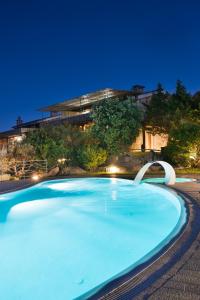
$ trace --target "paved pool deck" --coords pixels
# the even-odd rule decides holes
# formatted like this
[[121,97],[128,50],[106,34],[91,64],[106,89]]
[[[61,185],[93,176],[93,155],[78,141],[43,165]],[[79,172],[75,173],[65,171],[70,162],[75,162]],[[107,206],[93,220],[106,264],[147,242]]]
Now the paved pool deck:
[[[158,271],[169,263],[170,258],[164,256],[160,261],[155,263],[156,272],[161,276],[154,276],[154,273],[150,275],[152,280],[147,280],[146,284],[143,283],[148,276],[148,272],[140,277],[140,282],[135,284],[132,288],[133,293],[118,293],[118,288],[105,296],[93,298],[94,299],[104,299],[130,300],[134,299],[139,300],[143,299],[156,300],[200,300],[200,213],[199,216],[199,222],[195,222],[191,221],[186,231],[187,237],[184,237],[183,242],[179,241],[177,246],[172,251],[181,248],[181,243],[185,242],[186,238],[188,239],[188,236],[193,235],[193,237],[190,241],[185,251],[177,252],[176,259],[171,261],[164,273]],[[199,209],[200,212],[200,175],[191,176],[197,179],[197,182],[177,183],[173,186],[174,189],[186,195],[191,201],[190,205],[193,209],[193,213],[195,216],[195,211]],[[24,180],[18,181],[0,183],[0,194],[2,193],[27,187],[33,184],[30,180]],[[133,292],[140,286],[137,293]],[[171,257],[173,257],[174,253],[170,253]]]
[[[151,285],[142,292],[137,296],[131,299],[167,300],[196,300],[200,299],[200,232],[194,240],[184,255],[158,280]],[[188,195],[194,199],[198,206],[200,206],[200,176],[196,176],[199,182],[193,183],[189,182],[185,183],[177,183],[174,187],[175,189]]]
[[34,183],[30,180],[32,179],[24,179],[20,180],[6,181],[0,182],[0,194],[2,194],[8,192],[16,191],[17,190],[31,186]]

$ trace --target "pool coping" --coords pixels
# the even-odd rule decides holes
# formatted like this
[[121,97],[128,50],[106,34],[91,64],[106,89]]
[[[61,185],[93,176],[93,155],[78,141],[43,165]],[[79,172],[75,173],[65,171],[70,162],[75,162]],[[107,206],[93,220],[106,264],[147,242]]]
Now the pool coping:
[[[177,270],[176,264],[179,263],[179,269],[188,259],[188,258],[195,249],[196,245],[194,244],[191,250],[191,246],[196,239],[199,234],[200,236],[200,208],[195,199],[179,189],[170,187],[173,190],[184,199],[188,213],[188,218],[187,222],[180,232],[164,247],[150,259],[126,274],[112,281],[105,286],[94,295],[86,299],[93,300],[99,299],[102,300],[115,300],[128,299],[126,300],[135,299],[147,299],[150,295],[161,287]],[[176,270],[172,270],[174,266]]]

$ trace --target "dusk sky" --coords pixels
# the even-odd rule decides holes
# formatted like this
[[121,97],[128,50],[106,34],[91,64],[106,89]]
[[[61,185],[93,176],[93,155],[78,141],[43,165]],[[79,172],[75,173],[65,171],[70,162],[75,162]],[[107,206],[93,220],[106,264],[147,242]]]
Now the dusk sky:
[[200,89],[200,1],[196,0],[185,1],[181,0],[166,1],[156,0],[126,0],[122,1],[114,0],[55,1],[31,0],[2,0],[0,10],[0,130],[5,130],[13,126],[18,115],[25,121],[42,117],[41,113],[36,110],[41,107],[65,100],[65,99],[104,88],[130,89],[133,84],[143,84],[148,89],[154,89],[159,81],[165,88],[170,91],[174,89],[176,80],[179,79],[183,81],[188,89],[192,92]]

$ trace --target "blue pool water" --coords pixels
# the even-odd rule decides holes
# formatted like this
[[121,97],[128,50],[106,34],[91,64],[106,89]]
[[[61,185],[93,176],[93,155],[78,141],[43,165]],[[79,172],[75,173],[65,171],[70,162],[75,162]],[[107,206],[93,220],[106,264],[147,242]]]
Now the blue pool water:
[[[157,183],[164,183],[165,181],[165,179],[163,178],[145,178],[147,179],[143,179],[142,182]],[[181,178],[176,178],[176,182],[178,183],[191,182],[196,180],[191,178],[187,178],[179,177]]]
[[186,218],[186,212],[182,201],[177,194],[167,189],[144,183],[137,186],[133,186],[133,181],[120,179],[92,178],[84,179],[70,179],[42,182],[33,187],[16,192],[0,195],[0,297],[4,300],[51,300],[84,299],[110,280],[126,272],[147,259],[160,249],[179,231]]

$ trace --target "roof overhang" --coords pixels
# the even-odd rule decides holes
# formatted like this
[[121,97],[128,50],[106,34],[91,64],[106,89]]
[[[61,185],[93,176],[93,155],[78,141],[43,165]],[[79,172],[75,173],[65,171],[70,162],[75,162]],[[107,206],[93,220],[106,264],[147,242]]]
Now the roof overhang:
[[96,92],[87,94],[79,97],[74,98],[52,105],[39,109],[39,111],[46,112],[54,112],[71,111],[75,111],[80,110],[84,108],[88,108],[92,106],[95,103],[108,98],[118,97],[127,95],[131,95],[134,94],[130,91],[122,90],[116,90],[107,88],[107,89],[100,90]]

